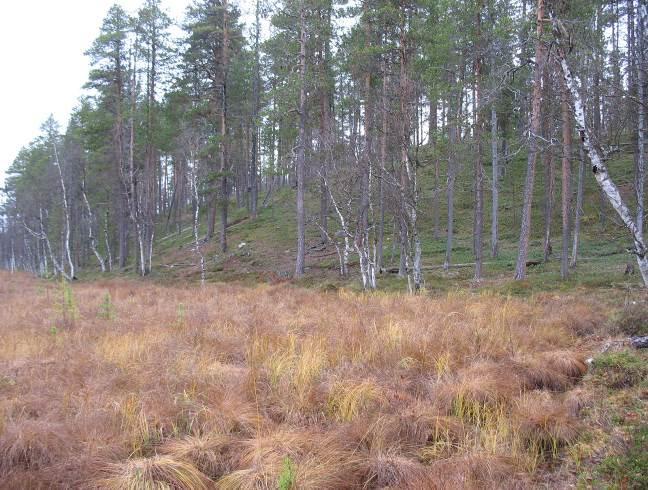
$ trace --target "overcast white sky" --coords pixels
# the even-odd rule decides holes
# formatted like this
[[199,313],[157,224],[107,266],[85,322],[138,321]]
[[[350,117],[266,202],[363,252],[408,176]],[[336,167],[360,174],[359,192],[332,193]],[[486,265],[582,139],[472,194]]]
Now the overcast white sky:
[[[0,8],[0,59],[2,63],[2,74],[0,80],[0,186],[4,180],[5,171],[14,159],[21,147],[38,135],[40,125],[52,113],[62,126],[66,125],[70,113],[82,92],[81,86],[86,82],[89,71],[88,60],[83,54],[98,35],[103,18],[112,4],[119,3],[130,13],[134,13],[141,6],[142,0],[2,0]],[[185,9],[191,0],[163,0],[163,7],[172,18],[179,20],[183,18]]]

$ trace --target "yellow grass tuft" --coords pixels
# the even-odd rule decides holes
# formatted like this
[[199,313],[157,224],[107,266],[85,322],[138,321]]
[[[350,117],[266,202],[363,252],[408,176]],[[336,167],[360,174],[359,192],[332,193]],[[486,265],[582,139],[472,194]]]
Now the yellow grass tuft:
[[327,404],[329,415],[335,419],[341,421],[350,421],[375,406],[384,398],[380,387],[371,380],[367,380],[359,382],[352,380],[348,380],[335,383],[330,393]]
[[156,456],[149,458],[135,459],[116,464],[110,464],[104,470],[108,476],[94,482],[97,487],[112,490],[156,490],[179,489],[205,490],[211,487],[210,480],[194,466],[188,462],[175,460],[167,456]]
[[138,397],[134,394],[130,394],[120,403],[115,403],[115,409],[120,418],[122,431],[129,442],[129,447],[131,454],[141,456],[160,438],[150,426],[142,404]]

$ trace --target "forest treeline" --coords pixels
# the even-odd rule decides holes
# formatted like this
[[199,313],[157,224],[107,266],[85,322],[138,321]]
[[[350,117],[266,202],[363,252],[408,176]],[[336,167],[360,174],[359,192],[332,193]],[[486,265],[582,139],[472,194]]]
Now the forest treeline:
[[[412,291],[423,286],[420,216],[431,216],[434,238],[446,237],[445,269],[452,266],[457,176],[471,174],[475,280],[482,278],[484,256],[498,257],[502,185],[519,186],[523,194],[521,216],[515,234],[520,237],[515,279],[525,278],[534,206],[542,204],[545,258],[560,249],[562,277],[567,277],[578,256],[584,182],[593,173],[601,189],[601,206],[612,206],[626,226],[644,281],[648,283],[648,260],[643,232],[645,167],[646,41],[647,16],[645,0],[366,0],[350,2],[327,0],[256,0],[245,17],[233,0],[195,0],[187,9],[179,38],[160,0],[145,0],[139,12],[129,14],[117,4],[109,9],[97,38],[86,52],[93,63],[86,87],[65,129],[49,118],[36,138],[21,150],[8,172],[0,226],[0,260],[3,267],[74,278],[79,269],[118,270],[133,266],[142,276],[151,273],[156,236],[193,227],[193,247],[205,278],[205,244],[212,239],[226,252],[230,206],[247,207],[251,220],[280,187],[293,186],[296,198],[295,276],[305,274],[306,228],[318,231],[322,242],[336,247],[341,275],[348,272],[350,257],[356,256],[364,288],[376,288],[376,274],[384,267],[385,235],[394,231],[400,252],[399,273],[407,277]],[[606,159],[618,152],[634,155],[634,189],[621,192],[607,172]],[[512,158],[521,153],[527,157],[523,180],[515,181],[506,176]],[[533,190],[537,173],[544,173],[543,202],[535,204]],[[552,215],[561,214],[560,243],[552,245]]]

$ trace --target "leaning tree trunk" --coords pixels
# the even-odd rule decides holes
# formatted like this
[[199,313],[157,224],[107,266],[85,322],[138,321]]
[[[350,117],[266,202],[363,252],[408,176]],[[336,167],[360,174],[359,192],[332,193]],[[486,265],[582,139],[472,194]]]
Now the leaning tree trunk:
[[[648,288],[648,252],[643,237],[640,233],[630,210],[623,200],[618,188],[611,179],[600,151],[593,145],[590,133],[586,125],[584,107],[578,89],[578,82],[572,74],[565,56],[564,48],[559,44],[556,50],[556,55],[561,68],[562,75],[571,95],[576,126],[585,152],[590,159],[593,173],[598,184],[607,199],[619,216],[632,236],[634,244],[633,252],[636,256],[638,264],[644,283]],[[558,39],[567,38],[565,29],[561,22],[555,18],[552,18],[555,34]]]

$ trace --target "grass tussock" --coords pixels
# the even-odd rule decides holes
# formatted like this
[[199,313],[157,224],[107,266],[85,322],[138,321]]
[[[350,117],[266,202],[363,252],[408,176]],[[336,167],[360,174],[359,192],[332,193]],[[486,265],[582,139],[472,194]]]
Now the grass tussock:
[[553,398],[546,392],[533,392],[524,395],[518,400],[515,409],[515,417],[518,421],[518,427],[520,436],[530,447],[543,453],[550,452],[554,457],[560,448],[575,442],[579,435],[580,427],[577,420],[572,414],[568,405],[557,399]]
[[232,466],[231,456],[234,450],[235,444],[231,437],[221,434],[212,433],[202,436],[187,436],[181,439],[172,439],[167,442],[162,449],[164,453],[169,455],[174,459],[188,462],[192,464],[202,472],[212,478],[217,478],[231,470]]
[[301,289],[286,284],[245,287],[237,285],[175,288],[134,281],[118,280],[73,284],[65,294],[67,305],[74,305],[73,321],[61,321],[61,286],[17,275],[0,279],[0,373],[0,482],[22,482],[22,488],[248,488],[516,488],[531,484],[538,465],[552,462],[577,441],[581,432],[579,381],[587,369],[579,336],[603,318],[595,303],[549,296],[526,300],[487,294],[450,293],[438,298],[384,294],[364,295],[342,289],[328,292]]
[[132,459],[125,462],[116,464],[110,464],[105,471],[109,476],[100,479],[95,482],[97,488],[103,488],[111,490],[161,490],[181,488],[185,489],[208,490],[210,482],[208,478],[190,463],[176,460],[166,456],[155,456],[150,458]]
[[36,470],[48,467],[55,463],[69,448],[67,448],[66,427],[49,423],[45,421],[31,420],[20,420],[5,426],[0,437],[0,474],[8,474],[14,469]]

